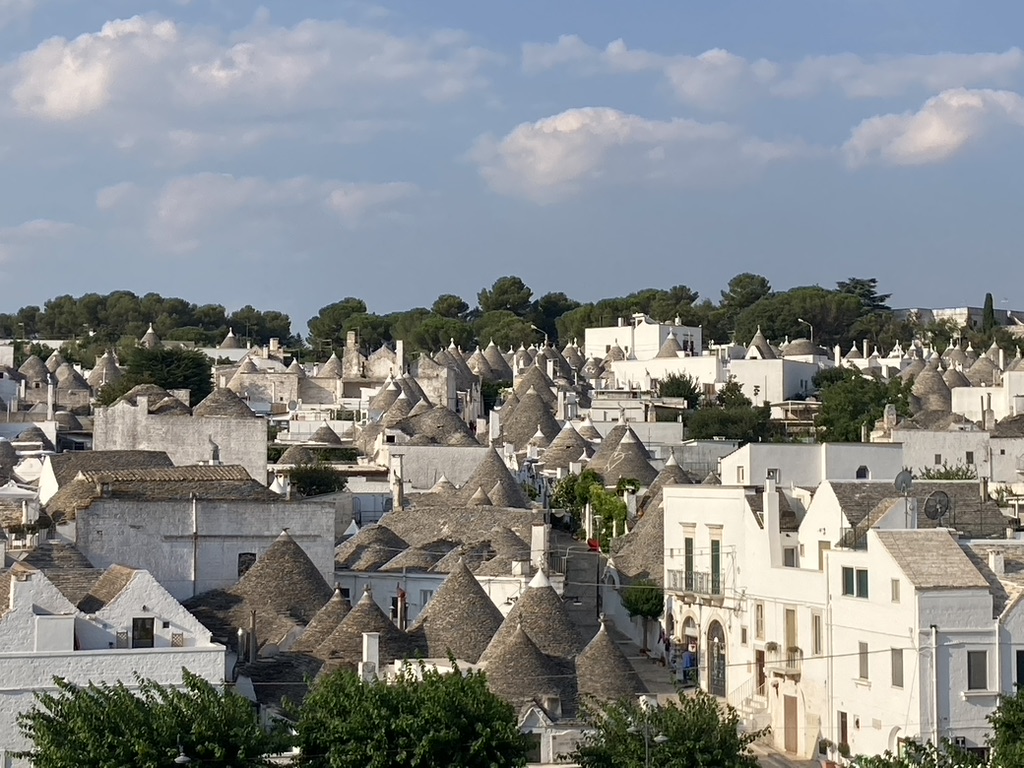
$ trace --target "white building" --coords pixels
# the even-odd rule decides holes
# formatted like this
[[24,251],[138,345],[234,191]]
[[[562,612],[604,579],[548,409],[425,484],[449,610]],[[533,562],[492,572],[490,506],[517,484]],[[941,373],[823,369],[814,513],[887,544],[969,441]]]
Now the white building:
[[683,354],[697,354],[702,348],[702,329],[684,326],[678,322],[669,324],[657,322],[643,314],[634,314],[629,322],[620,318],[618,326],[585,329],[584,340],[584,356],[588,359],[592,358],[603,359],[617,346],[624,354],[626,359],[651,360],[658,354],[669,335],[674,335]]
[[724,484],[759,485],[769,476],[781,487],[796,486],[813,489],[826,480],[892,480],[905,467],[901,446],[892,444],[840,443],[788,444],[750,443],[720,460],[719,475]]
[[180,684],[183,667],[214,684],[222,684],[225,673],[225,647],[211,642],[210,633],[146,572],[113,565],[105,571],[85,572],[90,584],[84,596],[74,592],[74,580],[62,579],[61,568],[48,575],[27,564],[17,563],[0,575],[0,749],[0,766],[17,765],[12,754],[29,746],[16,725],[17,715],[33,707],[35,692],[54,691],[53,677],[61,677],[79,685],[123,682],[134,687],[136,675],[167,685]]

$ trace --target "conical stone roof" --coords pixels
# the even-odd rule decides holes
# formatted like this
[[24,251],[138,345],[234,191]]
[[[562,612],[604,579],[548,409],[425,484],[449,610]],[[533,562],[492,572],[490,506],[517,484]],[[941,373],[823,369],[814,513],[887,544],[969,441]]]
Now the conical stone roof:
[[241,362],[239,366],[235,371],[235,375],[243,375],[259,373],[259,368],[250,357],[246,356]]
[[488,686],[494,694],[518,708],[544,697],[557,696],[561,701],[563,713],[574,703],[577,696],[575,675],[567,672],[569,667],[544,653],[531,638],[527,629],[517,624],[510,627],[507,640],[494,650],[487,662],[486,671]]
[[287,368],[287,372],[297,376],[300,378],[305,378],[306,374],[305,369],[299,362],[297,358],[294,358]]
[[427,658],[445,658],[450,654],[461,660],[471,663],[477,663],[503,621],[502,615],[461,558],[458,564],[447,577],[410,629],[409,634],[421,647],[425,647]]
[[378,414],[384,414],[394,403],[402,392],[401,387],[393,380],[388,379],[381,388],[370,400],[368,404],[368,409],[372,412]]
[[140,338],[140,346],[149,349],[154,349],[160,345],[160,340],[154,330],[152,323],[150,323],[147,332]]
[[637,481],[643,486],[649,486],[654,480],[658,474],[645,455],[647,452],[639,442],[631,429],[627,430],[609,459],[601,474],[606,486],[613,486],[623,479],[632,479]]
[[452,444],[455,437],[463,436],[471,439],[466,444],[478,444],[472,436],[466,423],[456,414],[445,406],[440,405],[434,406],[420,413],[414,413],[419,404],[410,410],[409,416],[396,424],[396,428],[411,436],[425,436],[431,443],[446,444]]
[[759,325],[755,334],[748,346],[747,358],[773,359],[777,359],[777,355],[762,332]]
[[321,573],[298,544],[285,530],[230,591],[241,596],[254,607],[267,609],[282,615],[287,615],[304,624],[308,624],[331,597],[332,591]]
[[380,664],[389,664],[408,655],[412,646],[406,633],[399,629],[380,608],[374,600],[371,591],[367,588],[361,598],[339,623],[335,629],[317,649],[316,656],[325,659],[333,658],[345,666],[356,666],[362,659],[363,633],[376,633],[380,634],[379,659]]
[[54,445],[42,430],[38,427],[33,425],[22,431],[17,437],[16,442],[35,443],[40,444],[42,450],[51,452],[55,450]]
[[517,379],[513,389],[521,401],[532,388],[549,407],[553,408],[557,403],[557,397],[553,391],[554,383],[539,366],[531,366]]
[[330,636],[351,609],[349,599],[343,596],[340,588],[336,588],[330,600],[317,612],[293,647],[293,650],[300,652],[314,652]]
[[588,414],[581,423],[577,430],[582,437],[589,442],[593,442],[602,440],[602,436],[595,426],[589,414]]
[[53,351],[45,362],[46,367],[51,373],[55,373],[61,366],[67,363],[59,351]]
[[193,409],[193,416],[204,418],[257,418],[255,414],[243,400],[233,391],[227,388],[217,387]]
[[314,432],[306,442],[325,445],[339,446],[343,445],[342,440],[333,429],[325,423]]
[[467,360],[467,365],[471,371],[485,381],[490,382],[498,381],[489,363],[481,350],[478,346]]
[[530,507],[530,502],[502,459],[495,450],[487,451],[483,459],[463,486],[460,495],[466,503],[478,489],[492,489],[495,485],[500,483],[503,487],[508,498],[516,501],[513,507],[526,509]]
[[44,362],[37,355],[30,355],[18,369],[19,373],[22,374],[29,383],[44,383],[48,381],[50,372]]
[[569,616],[562,599],[555,591],[543,571],[539,571],[508,614],[483,655],[480,661],[490,661],[509,641],[521,624],[542,652],[556,658],[573,659],[582,649],[584,644],[575,625]]
[[332,353],[329,359],[321,366],[316,374],[318,378],[341,378],[343,375],[343,367],[342,362],[338,357],[336,353]]
[[669,359],[674,359],[679,357],[678,353],[683,352],[682,346],[679,343],[674,332],[670,330],[668,334],[657,353],[656,358]]
[[585,379],[593,381],[600,378],[604,372],[604,365],[598,358],[591,358],[584,363],[580,371],[580,375]]
[[960,387],[966,387],[971,386],[969,379],[955,366],[951,365],[943,375],[943,379],[949,389]]
[[501,422],[502,441],[514,444],[516,450],[524,450],[538,429],[549,442],[555,438],[560,430],[557,422],[548,405],[537,391],[532,387],[520,396],[520,402],[506,419]]
[[950,364],[958,364],[962,366],[967,365],[968,359],[963,349],[959,345],[953,344],[943,353],[943,358]]
[[229,331],[219,346],[219,349],[240,349],[237,338],[234,334],[232,328],[229,328]]
[[604,357],[603,362],[606,364],[614,362],[624,361],[626,358],[625,353],[616,341],[611,347]]
[[664,487],[672,485],[694,484],[694,480],[680,467],[673,452],[648,488],[641,503],[641,510],[645,510],[652,505],[659,505],[662,503]]
[[634,699],[639,695],[647,692],[646,687],[617,643],[607,630],[606,622],[603,615],[598,632],[576,659],[576,667],[579,692],[581,696],[590,696],[602,701],[609,702]]
[[408,548],[409,544],[386,526],[379,524],[363,527],[359,532],[336,548],[335,553],[335,569],[366,570],[374,570]]
[[58,390],[66,391],[79,390],[89,390],[90,388],[86,380],[68,363],[63,363],[57,369],[55,373],[57,380],[57,386]]
[[1000,373],[997,365],[990,360],[987,356],[981,356],[967,370],[965,374],[970,383],[975,387],[992,386],[998,384],[1000,377]]
[[435,484],[430,488],[430,493],[443,494],[451,494],[456,491],[456,487],[443,473]]
[[938,369],[936,364],[929,364],[915,377],[911,390],[912,394],[919,398],[923,410],[948,412],[951,408],[951,396],[950,391]]
[[482,353],[488,364],[497,382],[511,382],[513,379],[513,373],[510,366],[498,347],[497,348],[492,339],[485,348]]
[[433,409],[433,406],[425,400],[419,400],[413,407],[410,412],[409,416],[413,417],[428,413]]
[[509,492],[509,487],[498,481],[487,493],[487,497],[493,506],[499,507],[514,508],[517,506],[518,496]]
[[554,439],[542,454],[541,459],[546,469],[568,469],[570,463],[578,461],[583,454],[589,450],[589,444],[577,430],[570,421],[566,421],[562,428]]
[[120,381],[123,375],[121,370],[117,365],[112,355],[108,352],[104,352],[104,354],[97,359],[95,364],[87,379],[88,384],[95,390],[107,384],[111,384]]
[[574,342],[570,342],[562,349],[562,355],[570,367],[572,371],[577,372],[581,370],[586,361]]
[[399,396],[383,415],[381,422],[385,428],[395,428],[398,423],[410,415],[413,405],[405,394],[405,392],[401,392]]
[[917,376],[925,369],[926,365],[925,361],[919,357],[915,357],[909,365],[900,372],[899,377],[902,381],[906,381]]
[[479,487],[470,498],[468,502],[470,506],[492,506],[492,502],[490,498],[483,488]]
[[316,463],[317,455],[309,449],[299,445],[291,445],[281,455],[276,463],[282,465],[292,465],[296,466]]

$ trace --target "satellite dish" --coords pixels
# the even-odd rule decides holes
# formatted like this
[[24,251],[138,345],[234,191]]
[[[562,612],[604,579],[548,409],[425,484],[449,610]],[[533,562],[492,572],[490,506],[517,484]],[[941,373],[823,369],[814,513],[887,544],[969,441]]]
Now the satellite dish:
[[949,512],[950,506],[950,499],[947,493],[940,491],[935,491],[928,496],[926,500],[924,509],[926,517],[931,520],[939,520]]
[[289,411],[293,412],[298,409],[298,404],[296,400],[292,400],[288,402],[287,407]]
[[894,481],[894,486],[897,492],[903,495],[907,495],[911,489],[913,477],[911,473],[907,470],[903,470],[898,473]]

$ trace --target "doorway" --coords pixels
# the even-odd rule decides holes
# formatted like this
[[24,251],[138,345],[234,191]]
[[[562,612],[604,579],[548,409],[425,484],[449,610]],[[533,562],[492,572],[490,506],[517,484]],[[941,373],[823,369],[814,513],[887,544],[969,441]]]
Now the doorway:
[[755,657],[756,685],[756,695],[763,697],[766,693],[765,650],[755,650]]
[[787,753],[795,754],[798,750],[798,737],[797,714],[798,710],[797,699],[795,696],[783,695],[784,715],[784,748]]
[[132,623],[132,648],[153,648],[155,639],[154,618],[133,618]]
[[727,694],[726,687],[726,652],[724,631],[720,622],[714,621],[708,628],[708,649],[709,659],[708,674],[709,678],[708,690],[712,695],[724,698]]

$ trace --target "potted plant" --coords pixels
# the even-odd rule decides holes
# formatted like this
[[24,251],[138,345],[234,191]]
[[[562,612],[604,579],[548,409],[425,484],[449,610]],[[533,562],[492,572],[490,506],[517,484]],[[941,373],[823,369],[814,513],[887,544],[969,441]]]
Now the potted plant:
[[765,650],[768,652],[777,652],[779,648],[778,642],[770,641],[765,644]]
[[849,758],[850,754],[850,745],[844,742],[838,745],[838,750],[840,755],[844,758]]

